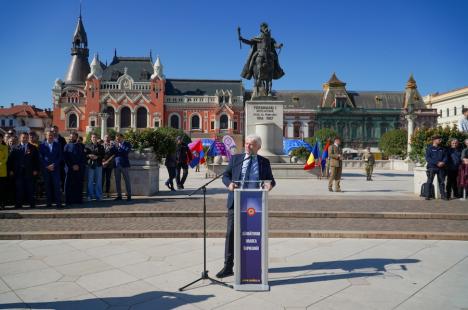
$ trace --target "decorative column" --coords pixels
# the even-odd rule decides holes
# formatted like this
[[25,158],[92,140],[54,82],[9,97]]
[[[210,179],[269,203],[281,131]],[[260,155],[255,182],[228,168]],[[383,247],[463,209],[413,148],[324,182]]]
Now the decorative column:
[[413,133],[414,129],[414,120],[416,119],[416,115],[412,114],[407,114],[405,117],[408,122],[407,127],[408,131],[407,142],[407,158],[405,159],[409,160],[409,155],[411,151],[411,137]]
[[120,111],[117,111],[116,109],[114,116],[115,114],[115,121],[114,128],[118,133],[120,130],[120,124],[121,126],[120,119]]
[[136,115],[135,111],[131,111],[131,123],[130,127],[133,129],[137,128],[136,127]]
[[233,133],[233,116],[228,116],[228,133],[231,134]]
[[101,123],[101,139],[104,139],[104,137],[107,133],[107,120],[109,116],[107,113],[99,113],[99,115]]
[[294,124],[292,120],[288,120],[287,123],[287,138],[293,138],[294,136]]
[[303,138],[308,138],[309,136],[309,125],[307,121],[303,121],[302,124]]

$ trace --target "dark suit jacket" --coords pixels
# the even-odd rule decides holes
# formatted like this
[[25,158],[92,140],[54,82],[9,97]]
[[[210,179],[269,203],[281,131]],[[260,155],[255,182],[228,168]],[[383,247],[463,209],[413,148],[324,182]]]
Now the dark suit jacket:
[[66,145],[64,149],[63,156],[66,165],[67,165],[68,169],[72,169],[73,165],[78,165],[80,168],[80,170],[83,170],[84,165],[85,161],[85,157],[83,149],[83,147],[77,143],[71,143],[71,142]]
[[121,167],[123,168],[130,167],[130,162],[128,156],[131,150],[131,145],[129,142],[125,141],[120,146],[117,142],[115,143],[113,148],[112,150],[112,154],[115,155],[114,161],[115,165],[115,167]]
[[60,143],[54,141],[52,144],[52,153],[50,150],[47,142],[43,142],[39,147],[39,151],[41,159],[42,168],[44,169],[48,166],[52,164],[54,164],[54,171],[55,171],[59,172],[60,166],[61,161],[62,163],[63,157],[63,152]]
[[[223,175],[222,181],[227,187],[231,182],[241,181],[242,167],[245,154],[243,153],[241,154],[233,155],[230,161],[228,166]],[[276,184],[272,172],[269,160],[257,154],[259,173],[259,180],[270,180],[273,188]],[[229,209],[234,208],[234,193],[230,191],[228,194],[227,208]]]
[[18,177],[24,176],[29,177],[33,177],[33,171],[39,172],[40,166],[39,157],[39,153],[37,149],[33,144],[27,143],[26,147],[27,149],[25,152],[20,144],[15,147],[10,154],[8,161],[9,161],[9,165],[15,176]]

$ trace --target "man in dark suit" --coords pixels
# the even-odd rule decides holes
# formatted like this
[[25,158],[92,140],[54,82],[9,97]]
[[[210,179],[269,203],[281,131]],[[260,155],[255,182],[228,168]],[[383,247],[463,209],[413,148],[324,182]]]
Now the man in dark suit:
[[128,156],[131,150],[131,146],[129,142],[125,141],[122,134],[118,133],[116,136],[116,143],[114,144],[112,153],[114,156],[115,169],[114,169],[116,189],[117,193],[115,200],[122,200],[121,185],[121,175],[123,175],[127,193],[127,200],[131,200],[131,183],[129,174],[130,162]]
[[62,208],[61,198],[60,171],[61,163],[63,159],[62,156],[63,151],[59,142],[54,141],[54,132],[49,130],[45,133],[46,139],[39,147],[39,152],[41,156],[41,161],[42,171],[45,187],[47,199],[47,207],[51,207],[54,200],[57,208]]
[[38,148],[28,142],[29,138],[29,133],[22,133],[20,137],[20,144],[16,146],[10,154],[9,161],[11,168],[10,175],[15,177],[16,197],[15,207],[20,208],[27,200],[31,208],[35,206],[34,177],[37,176],[40,168]]
[[[261,138],[255,135],[248,135],[245,141],[245,153],[233,155],[223,176],[223,182],[229,190],[227,204],[228,211],[227,228],[225,247],[225,257],[224,268],[215,277],[222,278],[233,275],[234,255],[234,189],[240,186],[247,188],[258,188],[259,184],[266,190],[270,190],[274,187],[276,183],[273,176],[269,160],[257,154],[261,146]],[[254,181],[270,180],[270,182],[265,182],[261,184]]]
[[[54,135],[54,141],[59,143],[60,146],[63,153],[64,148],[67,143],[64,137],[59,134],[59,130],[57,126],[55,124],[51,129]],[[64,192],[65,186],[65,179],[66,175],[65,168],[65,163],[63,158],[60,164],[60,172],[61,188],[62,192]]]
[[68,205],[76,203],[81,204],[82,202],[83,180],[83,173],[85,160],[85,156],[82,147],[77,143],[78,135],[76,132],[70,133],[70,139],[69,143],[65,146],[63,154],[64,160],[67,167],[67,173],[66,175],[65,186],[66,204]]

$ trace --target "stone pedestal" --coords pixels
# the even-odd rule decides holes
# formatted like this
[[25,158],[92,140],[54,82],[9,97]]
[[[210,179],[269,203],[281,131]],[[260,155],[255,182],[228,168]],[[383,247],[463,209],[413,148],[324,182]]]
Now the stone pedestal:
[[261,137],[262,141],[262,146],[259,152],[259,154],[268,158],[272,162],[280,162],[280,156],[283,155],[283,111],[284,101],[279,101],[267,97],[265,98],[247,101],[245,111],[245,133],[247,137],[250,134],[255,134]]
[[[132,189],[132,195],[137,196],[151,196],[157,194],[159,191],[159,164],[156,160],[153,153],[147,149],[141,152],[133,152],[129,154],[129,158],[131,166],[129,172]],[[115,176],[113,170],[111,181],[111,191],[115,193]],[[125,184],[122,176],[121,186],[123,195],[125,192]]]

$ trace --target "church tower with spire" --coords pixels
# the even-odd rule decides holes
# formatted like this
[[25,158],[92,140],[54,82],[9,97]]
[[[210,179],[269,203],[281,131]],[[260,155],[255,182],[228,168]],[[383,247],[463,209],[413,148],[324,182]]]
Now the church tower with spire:
[[67,84],[81,84],[85,82],[86,78],[90,71],[90,66],[88,60],[89,53],[87,35],[83,23],[81,13],[81,7],[80,9],[80,13],[76,27],[73,36],[72,44],[71,53],[72,58],[67,72],[65,78],[64,82]]
[[72,38],[71,57],[68,69],[63,79],[56,79],[52,90],[54,111],[53,122],[65,136],[70,132],[78,132],[82,137],[91,132],[99,132],[103,136],[112,130],[124,133],[131,130],[143,130],[148,128],[171,127],[183,130],[195,137],[210,137],[221,132],[240,135],[243,130],[243,89],[241,80],[170,79],[165,77],[162,60],[158,55],[153,63],[152,51],[145,57],[132,57],[118,55],[116,48],[109,64],[101,62],[99,53],[95,53],[91,63],[89,57],[88,40],[80,8],[80,12]]

